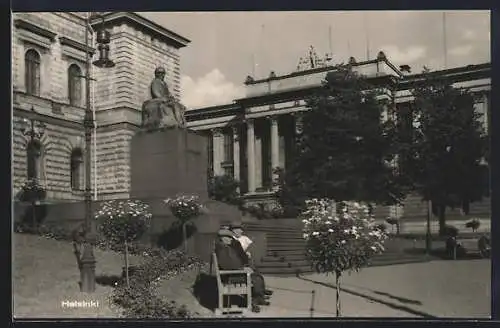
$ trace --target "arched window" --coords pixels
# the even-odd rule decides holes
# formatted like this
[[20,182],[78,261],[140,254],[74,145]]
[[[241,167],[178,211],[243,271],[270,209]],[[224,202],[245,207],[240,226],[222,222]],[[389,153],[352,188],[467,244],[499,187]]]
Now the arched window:
[[25,79],[26,93],[31,95],[40,96],[40,56],[37,51],[31,49],[26,52],[25,57]]
[[82,171],[83,157],[83,153],[81,149],[77,148],[72,151],[70,160],[71,178],[71,188],[74,190],[81,190],[81,179]]
[[81,78],[82,74],[81,70],[78,65],[72,63],[68,69],[68,93],[70,104],[74,106],[79,106],[81,103],[82,87]]
[[32,141],[28,143],[27,150],[27,175],[28,179],[40,179],[42,171],[42,149],[41,145],[39,141]]

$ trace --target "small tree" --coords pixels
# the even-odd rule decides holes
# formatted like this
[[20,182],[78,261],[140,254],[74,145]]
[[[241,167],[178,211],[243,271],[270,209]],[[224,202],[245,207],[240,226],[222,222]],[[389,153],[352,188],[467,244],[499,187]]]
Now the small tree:
[[203,205],[199,202],[199,198],[196,196],[192,196],[182,195],[175,198],[169,198],[164,201],[165,203],[170,209],[173,215],[180,221],[182,228],[184,248],[185,253],[187,254],[187,236],[186,225],[193,219],[197,217],[201,214],[203,209]]
[[95,218],[98,222],[98,228],[100,233],[109,241],[113,244],[124,244],[124,251],[125,273],[127,286],[129,287],[129,270],[128,247],[128,243],[139,239],[149,227],[152,215],[147,204],[137,200],[113,200],[104,202],[96,213]]
[[17,195],[17,197],[20,201],[27,202],[31,203],[32,215],[32,227],[35,232],[37,227],[36,208],[36,203],[46,198],[46,191],[44,187],[39,183],[38,179],[33,178],[27,180],[23,185],[21,189]]
[[333,208],[331,200],[323,199],[314,199],[306,202],[306,209],[302,214],[304,226],[304,237],[306,241],[306,253],[314,269],[320,273],[335,274],[336,280],[336,313],[337,317],[341,315],[340,290],[340,279],[344,272],[358,271],[369,264],[370,259],[375,255],[384,251],[383,243],[387,236],[375,223],[368,207],[357,203],[348,203],[343,206],[342,214],[338,215]]

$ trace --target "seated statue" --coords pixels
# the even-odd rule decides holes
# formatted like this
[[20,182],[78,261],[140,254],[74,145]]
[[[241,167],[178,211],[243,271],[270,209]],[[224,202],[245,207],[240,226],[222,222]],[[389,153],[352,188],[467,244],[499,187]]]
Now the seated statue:
[[142,127],[147,130],[154,130],[165,127],[176,127],[185,128],[186,124],[184,114],[186,108],[175,99],[170,93],[167,85],[164,80],[165,74],[165,69],[159,66],[155,71],[155,76],[150,86],[151,98],[143,103],[142,110]]

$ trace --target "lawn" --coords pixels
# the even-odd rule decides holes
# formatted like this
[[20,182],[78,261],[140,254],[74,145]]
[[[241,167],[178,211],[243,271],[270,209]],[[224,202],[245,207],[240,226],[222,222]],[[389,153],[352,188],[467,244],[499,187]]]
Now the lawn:
[[[79,286],[80,275],[71,243],[63,241],[58,241],[37,236],[15,233],[13,237],[13,288],[14,304],[13,313],[15,318],[121,318],[121,309],[109,303],[109,299],[113,290],[112,286],[96,284],[96,290],[93,294],[80,293]],[[158,293],[163,298],[170,301],[175,300],[179,305],[185,304],[191,312],[196,312],[203,317],[211,317],[213,312],[201,306],[191,292],[199,270],[195,269],[181,274],[172,278],[163,280],[158,283]],[[97,281],[107,281],[101,277],[108,278],[120,276],[123,264],[123,256],[114,252],[96,249],[94,253],[97,261],[96,270]],[[61,305],[62,301],[94,301],[99,303],[97,307],[91,308],[68,308]],[[131,256],[130,261],[132,265],[142,263],[146,259],[138,256]]]
[[[80,276],[72,246],[69,242],[51,240],[43,237],[15,233],[13,237],[13,288],[14,304],[13,313],[15,318],[49,318],[53,317],[62,318],[115,318],[120,316],[120,309],[110,304],[108,298],[111,294],[112,287],[97,285],[95,293],[90,294],[80,293],[79,285]],[[120,254],[95,249],[95,255],[97,262],[96,275],[120,275],[123,264],[123,258]],[[99,301],[98,307],[86,308],[68,308],[61,305],[62,301]],[[132,255],[131,263],[140,263],[143,259]]]

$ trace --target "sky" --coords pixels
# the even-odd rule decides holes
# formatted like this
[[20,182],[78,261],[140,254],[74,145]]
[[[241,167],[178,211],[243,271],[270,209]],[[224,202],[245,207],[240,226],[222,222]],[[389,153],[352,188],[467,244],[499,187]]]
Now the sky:
[[311,12],[290,12],[184,12],[180,13],[144,12],[139,14],[191,40],[190,44],[181,50],[181,100],[189,109],[229,103],[245,95],[244,80],[249,74],[257,78],[266,78],[272,70],[278,75],[288,74],[296,70],[300,58],[307,56],[310,46],[314,47],[320,58],[331,51],[334,63],[346,62],[351,55],[361,62],[368,57],[373,60],[381,49],[395,66],[406,64],[412,66],[412,72],[420,72],[424,65],[434,70],[448,68],[490,62],[490,11],[446,11],[445,15],[440,11],[321,11]]

